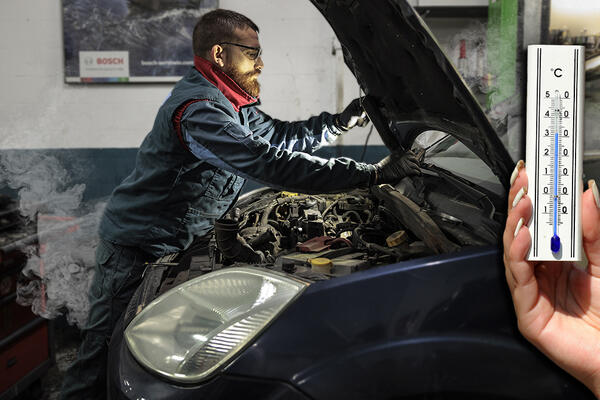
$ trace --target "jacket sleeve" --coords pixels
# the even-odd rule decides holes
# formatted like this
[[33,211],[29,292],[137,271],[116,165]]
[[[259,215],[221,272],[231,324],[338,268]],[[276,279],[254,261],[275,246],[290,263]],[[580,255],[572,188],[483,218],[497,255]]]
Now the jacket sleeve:
[[216,102],[200,101],[187,108],[183,116],[181,124],[184,139],[190,151],[199,159],[240,176],[280,189],[308,193],[317,193],[336,192],[359,187],[367,187],[374,176],[375,167],[346,158],[323,159],[303,152],[273,146],[268,140],[238,123],[225,107]]
[[304,121],[287,122],[271,118],[271,117],[254,106],[248,113],[250,131],[266,140],[273,146],[281,150],[286,149],[292,151],[301,151],[311,154],[325,144],[334,142],[342,132],[334,124],[334,115],[324,112],[317,116],[314,116]]

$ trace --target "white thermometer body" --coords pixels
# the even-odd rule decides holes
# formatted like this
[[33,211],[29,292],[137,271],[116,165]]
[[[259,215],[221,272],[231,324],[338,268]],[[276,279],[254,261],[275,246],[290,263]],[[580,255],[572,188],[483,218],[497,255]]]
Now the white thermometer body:
[[581,260],[582,237],[581,232],[581,208],[582,186],[584,74],[585,55],[583,46],[533,45],[528,47],[527,121],[526,130],[526,167],[529,183],[528,193],[533,203],[533,212],[529,227],[532,239],[528,260],[548,260],[577,261]]

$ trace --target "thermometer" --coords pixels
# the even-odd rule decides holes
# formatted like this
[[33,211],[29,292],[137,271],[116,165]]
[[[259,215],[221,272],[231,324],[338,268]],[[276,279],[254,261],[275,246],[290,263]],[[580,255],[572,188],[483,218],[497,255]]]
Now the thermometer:
[[580,261],[582,246],[581,211],[582,182],[584,74],[585,53],[583,46],[539,45],[528,46],[526,148],[526,168],[529,181],[528,193],[533,203],[533,212],[529,227],[532,239],[532,243],[527,260],[540,260]]

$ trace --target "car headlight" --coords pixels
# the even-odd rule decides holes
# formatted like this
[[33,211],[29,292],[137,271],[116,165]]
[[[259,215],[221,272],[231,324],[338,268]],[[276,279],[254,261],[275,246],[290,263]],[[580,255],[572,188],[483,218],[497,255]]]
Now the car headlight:
[[145,367],[171,380],[184,383],[199,382],[210,375],[243,348],[306,288],[308,284],[265,269],[239,267],[219,270],[188,281],[157,298],[136,316],[125,330],[126,343],[133,356]]

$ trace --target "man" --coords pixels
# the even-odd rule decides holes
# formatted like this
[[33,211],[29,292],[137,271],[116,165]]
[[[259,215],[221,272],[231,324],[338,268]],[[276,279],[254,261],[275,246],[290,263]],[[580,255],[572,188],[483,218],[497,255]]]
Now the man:
[[145,263],[167,254],[187,249],[195,237],[204,236],[212,230],[215,220],[223,216],[234,202],[247,178],[278,188],[308,193],[341,191],[391,181],[419,171],[413,156],[392,155],[375,165],[359,163],[346,158],[324,159],[312,156],[312,152],[356,125],[365,113],[356,100],[339,115],[324,113],[305,121],[285,122],[273,119],[256,108],[260,89],[258,77],[263,67],[257,26],[245,16],[228,10],[216,10],[206,14],[198,21],[193,34],[194,66],[176,86],[159,110],[153,127],[140,146],[134,171],[114,191],[103,215],[99,229],[100,241],[96,254],[96,273],[89,293],[91,308],[78,359],[69,370],[63,386],[62,398],[105,398],[107,344],[114,326],[140,281]]

